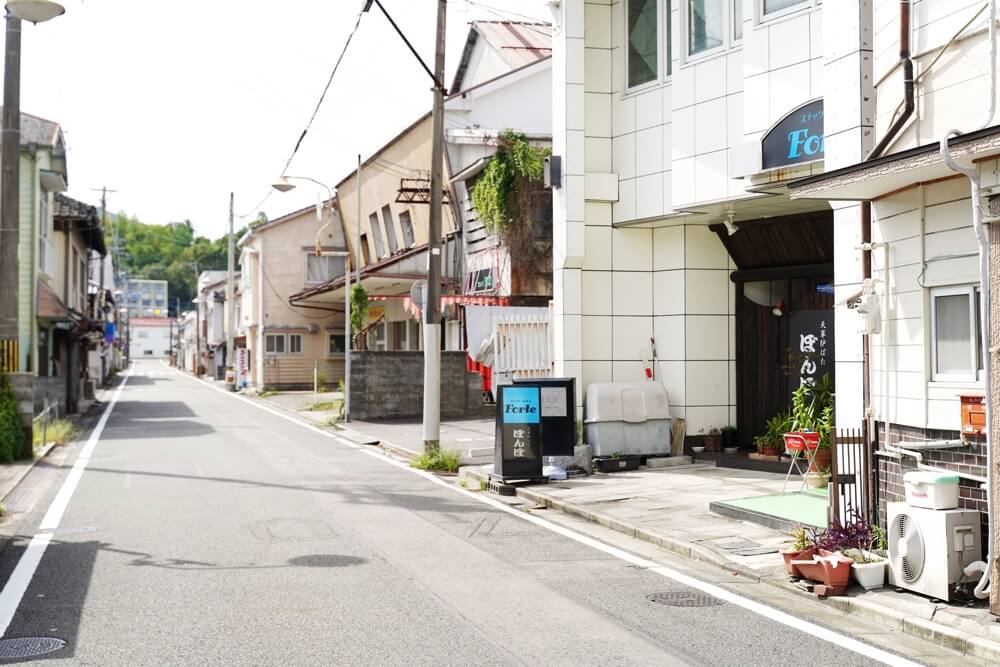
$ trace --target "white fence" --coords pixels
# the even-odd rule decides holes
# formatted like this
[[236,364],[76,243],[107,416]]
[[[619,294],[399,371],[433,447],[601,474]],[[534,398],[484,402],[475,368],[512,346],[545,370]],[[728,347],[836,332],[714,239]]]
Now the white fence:
[[543,311],[535,315],[515,315],[498,319],[494,324],[493,335],[495,359],[493,368],[495,379],[512,379],[516,377],[547,377],[552,375],[552,348],[549,312]]

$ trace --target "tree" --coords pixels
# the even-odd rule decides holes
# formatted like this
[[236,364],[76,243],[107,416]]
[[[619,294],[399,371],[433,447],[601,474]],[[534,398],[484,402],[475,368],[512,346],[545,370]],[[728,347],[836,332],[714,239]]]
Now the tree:
[[[17,401],[6,375],[0,371],[0,463],[10,463],[16,458],[31,458],[33,452],[31,451],[32,445],[27,440],[21,424]],[[27,448],[27,455],[24,454]]]

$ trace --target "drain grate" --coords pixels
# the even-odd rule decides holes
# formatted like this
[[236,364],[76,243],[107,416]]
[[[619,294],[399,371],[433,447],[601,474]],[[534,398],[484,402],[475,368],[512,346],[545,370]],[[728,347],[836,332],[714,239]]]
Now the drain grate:
[[646,599],[652,602],[665,605],[679,607],[707,607],[725,604],[724,601],[702,592],[694,590],[685,590],[683,591],[676,591],[656,593],[646,596]]
[[28,658],[58,651],[66,646],[66,642],[60,639],[44,637],[27,637],[0,640],[0,659]]

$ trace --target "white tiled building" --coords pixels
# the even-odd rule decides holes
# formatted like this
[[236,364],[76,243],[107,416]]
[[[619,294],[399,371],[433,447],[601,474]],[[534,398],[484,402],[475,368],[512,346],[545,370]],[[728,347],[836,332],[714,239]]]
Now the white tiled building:
[[[975,360],[974,326],[953,332],[934,322],[934,312],[973,307],[977,273],[968,184],[936,159],[930,147],[909,167],[892,159],[902,151],[936,143],[949,126],[971,131],[981,127],[989,99],[989,43],[984,2],[921,0],[912,3],[910,43],[917,80],[914,113],[886,143],[882,167],[852,182],[849,172],[832,185],[823,181],[789,191],[789,183],[861,164],[885,136],[903,106],[899,2],[846,0],[562,0],[553,35],[553,149],[563,160],[563,180],[555,195],[555,372],[579,377],[583,382],[641,380],[650,337],[654,337],[674,415],[688,418],[688,435],[743,421],[756,378],[747,338],[775,336],[787,347],[788,325],[765,321],[768,311],[824,310],[834,319],[838,426],[857,429],[865,418],[863,342],[858,316],[843,303],[861,288],[865,259],[860,247],[867,200],[871,201],[871,240],[890,242],[889,387],[889,421],[922,432],[959,430],[958,393],[983,387],[974,368],[940,368],[939,353],[949,361],[964,350]],[[872,415],[881,419],[881,336],[871,336]],[[807,262],[777,255],[789,232],[802,233],[797,245],[817,250]],[[871,253],[872,277],[885,278],[882,252]],[[747,444],[762,415],[753,415],[752,425],[740,424],[741,440]],[[992,157],[982,145],[968,157]]]

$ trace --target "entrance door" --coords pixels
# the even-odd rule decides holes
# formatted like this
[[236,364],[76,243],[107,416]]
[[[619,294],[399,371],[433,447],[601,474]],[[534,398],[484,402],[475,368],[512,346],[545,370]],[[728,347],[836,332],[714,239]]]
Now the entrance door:
[[[767,419],[790,408],[791,392],[803,376],[802,364],[806,360],[800,350],[803,335],[814,335],[811,330],[816,322],[823,321],[832,345],[834,300],[831,276],[789,278],[767,281],[741,282],[736,283],[736,350],[737,414],[741,446],[752,447],[753,437],[765,433]],[[828,363],[818,367],[810,374],[818,380],[826,368],[832,377],[834,368],[831,354]],[[792,331],[793,321],[796,327],[807,327],[810,331]]]

